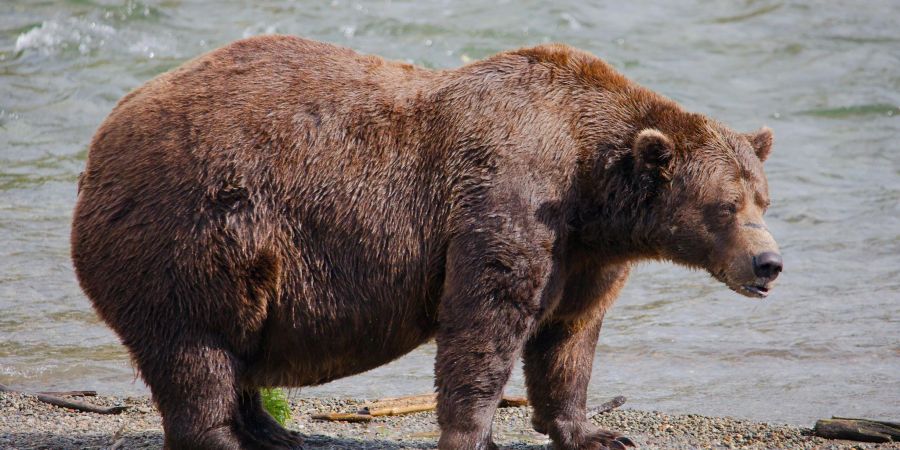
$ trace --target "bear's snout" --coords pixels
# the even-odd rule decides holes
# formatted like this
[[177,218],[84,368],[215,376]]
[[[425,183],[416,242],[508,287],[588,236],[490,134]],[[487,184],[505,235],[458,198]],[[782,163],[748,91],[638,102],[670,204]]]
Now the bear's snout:
[[753,257],[753,269],[754,273],[757,277],[767,279],[769,282],[774,281],[783,269],[783,261],[781,255],[775,252],[767,251]]

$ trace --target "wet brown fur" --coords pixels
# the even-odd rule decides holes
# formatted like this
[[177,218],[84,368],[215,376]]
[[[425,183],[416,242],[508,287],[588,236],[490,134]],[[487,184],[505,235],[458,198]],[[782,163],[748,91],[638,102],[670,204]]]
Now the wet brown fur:
[[307,386],[362,372],[401,356],[433,337],[437,341],[436,385],[439,396],[440,448],[491,448],[490,421],[516,358],[523,356],[536,429],[550,434],[558,449],[605,448],[620,435],[599,430],[585,420],[585,396],[600,324],[636,260],[661,258],[708,270],[731,286],[746,279],[746,263],[736,262],[764,240],[747,238],[736,217],[723,218],[717,209],[726,197],[747,220],[759,220],[768,198],[761,163],[771,145],[771,132],[741,135],[631,82],[595,56],[558,44],[502,53],[455,70],[431,71],[296,37],[270,36],[242,40],[200,57],[145,84],[123,98],[93,138],[74,217],[71,249],[78,278],[102,319],[120,335],[161,410],[168,448],[271,448],[299,446],[299,437],[282,429],[260,408],[258,386]]

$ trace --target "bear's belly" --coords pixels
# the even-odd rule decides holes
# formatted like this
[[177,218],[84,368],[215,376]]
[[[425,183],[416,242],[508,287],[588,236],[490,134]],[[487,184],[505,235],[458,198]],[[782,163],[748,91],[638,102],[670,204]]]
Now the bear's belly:
[[[284,249],[279,300],[269,309],[259,347],[250,361],[252,379],[263,385],[301,386],[318,384],[369,370],[389,362],[409,352],[434,336],[437,326],[437,309],[444,283],[444,256],[440,237],[428,237],[422,230],[432,228],[427,218],[415,215],[411,206],[405,208],[396,200],[392,210],[395,217],[417,217],[406,221],[395,220],[376,226],[369,226],[365,216],[339,221],[323,213],[304,212],[293,215],[298,218],[293,232],[292,247]],[[361,207],[351,209],[359,214]]]
[[348,303],[341,310],[335,311],[329,305],[311,304],[295,309],[291,320],[274,320],[266,330],[258,354],[250,368],[250,380],[255,385],[272,385],[296,387],[315,385],[363,372],[388,363],[406,354],[432,338],[437,330],[434,299],[408,298],[399,301],[394,297],[367,302]]

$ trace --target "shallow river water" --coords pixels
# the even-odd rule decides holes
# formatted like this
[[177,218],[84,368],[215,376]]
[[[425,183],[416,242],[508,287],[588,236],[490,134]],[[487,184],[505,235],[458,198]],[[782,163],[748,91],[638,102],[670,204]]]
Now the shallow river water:
[[[900,2],[892,0],[814,2],[761,0],[718,2],[703,0],[606,2],[474,1],[201,1],[5,0],[0,3],[0,383],[23,389],[91,389],[120,394],[145,393],[115,336],[96,318],[74,277],[68,253],[68,235],[78,173],[83,169],[89,137],[121,96],[138,85],[196,55],[238,38],[265,33],[298,34],[433,68],[452,67],[505,49],[558,40],[596,53],[636,81],[746,132],[766,123],[775,130],[776,145],[767,167],[773,201],[767,221],[783,249],[786,269],[775,292],[764,302],[739,297],[703,274],[666,264],[646,264],[639,267],[604,324],[590,390],[592,404],[622,394],[630,407],[724,415],[801,424],[832,415],[900,418],[900,26]],[[378,396],[427,392],[432,386],[433,343],[391,364],[368,373],[302,391],[306,395]],[[522,373],[517,370],[508,391],[522,392]]]

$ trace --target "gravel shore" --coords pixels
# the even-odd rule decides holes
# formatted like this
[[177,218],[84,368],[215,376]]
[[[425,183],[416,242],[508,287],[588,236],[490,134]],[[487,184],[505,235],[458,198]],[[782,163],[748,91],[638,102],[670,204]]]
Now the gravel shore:
[[[148,398],[102,396],[76,399],[104,406],[124,405],[129,408],[121,415],[104,415],[71,411],[39,402],[33,396],[14,393],[0,393],[0,448],[30,449],[35,448],[161,448],[162,433],[159,415]],[[600,426],[625,433],[643,449],[741,448],[766,449],[900,449],[900,443],[870,444],[845,441],[830,441],[806,435],[809,430],[793,426],[758,423],[735,419],[694,415],[670,415],[654,412],[620,409],[593,418]],[[306,435],[306,449],[434,449],[439,432],[434,412],[401,416],[377,418],[367,423],[322,422],[310,419],[311,414],[326,412],[352,412],[361,401],[346,399],[292,399],[293,417],[288,426]],[[530,429],[530,408],[503,408],[498,410],[493,427],[494,439],[502,448],[520,450],[550,449],[548,437]]]

